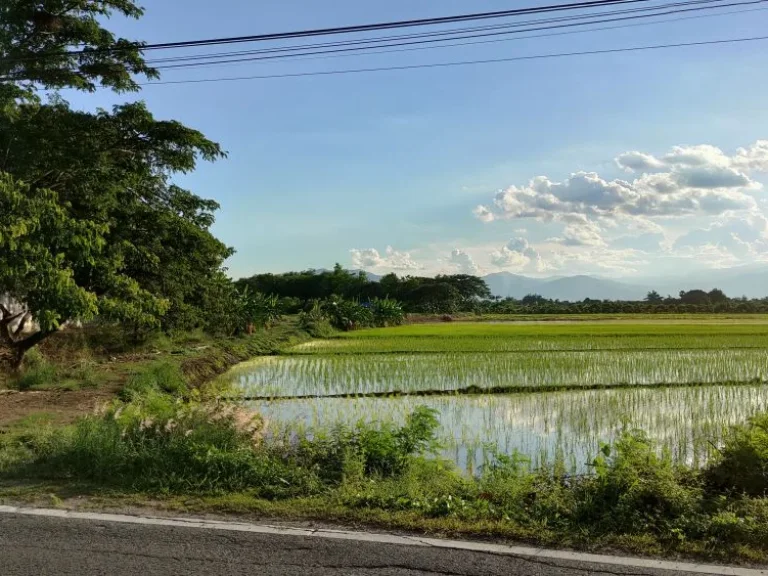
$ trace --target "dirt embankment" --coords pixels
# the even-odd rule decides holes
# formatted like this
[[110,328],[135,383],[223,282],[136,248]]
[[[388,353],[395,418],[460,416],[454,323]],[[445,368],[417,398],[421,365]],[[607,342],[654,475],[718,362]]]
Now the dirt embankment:
[[[150,364],[161,361],[178,363],[191,386],[200,386],[225,372],[233,366],[257,356],[272,355],[279,353],[280,349],[307,339],[307,335],[289,327],[277,327],[269,332],[238,339],[212,340],[166,351],[142,352],[111,355],[97,359],[95,370],[106,377],[107,383],[95,388],[68,390],[61,389],[20,391],[0,389],[0,432],[33,414],[46,414],[52,422],[66,424],[80,416],[92,413],[99,407],[114,399],[130,376]],[[51,358],[57,352],[52,351]]]
[[111,386],[107,388],[66,391],[62,390],[38,391],[0,391],[0,430],[13,424],[33,414],[44,413],[57,423],[69,423],[79,416],[92,412],[99,406],[113,399],[119,390],[118,386]]

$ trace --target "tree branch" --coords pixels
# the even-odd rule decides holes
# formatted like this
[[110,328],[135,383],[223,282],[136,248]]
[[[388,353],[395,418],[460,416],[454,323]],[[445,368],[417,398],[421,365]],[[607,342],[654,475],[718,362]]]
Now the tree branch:
[[15,353],[14,367],[17,369],[20,367],[26,352],[41,342],[46,338],[55,332],[55,330],[49,330],[47,331],[39,331],[22,340],[17,340],[12,343],[12,346]]
[[14,340],[16,339],[21,335],[25,328],[28,322],[32,315],[28,312],[24,312],[22,317],[13,333]]

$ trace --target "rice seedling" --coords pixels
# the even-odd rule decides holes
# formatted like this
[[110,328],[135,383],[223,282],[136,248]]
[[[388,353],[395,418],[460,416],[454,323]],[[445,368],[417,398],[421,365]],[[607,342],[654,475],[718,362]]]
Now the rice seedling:
[[682,349],[717,349],[768,348],[768,324],[720,324],[715,327],[709,324],[657,324],[585,323],[557,324],[552,322],[545,324],[518,323],[494,324],[454,324],[405,326],[388,329],[366,330],[344,334],[337,338],[308,342],[288,350],[287,354],[357,354],[437,352],[493,352],[571,350]]
[[728,428],[760,411],[768,410],[768,385],[721,386],[649,389],[638,388],[632,389],[501,395],[383,398],[283,400],[250,404],[268,419],[274,431],[289,429],[294,433],[312,435],[340,424],[352,425],[359,421],[389,421],[398,425],[418,406],[426,406],[439,412],[444,455],[467,471],[478,470],[496,449],[506,453],[517,451],[530,457],[534,466],[559,463],[572,473],[586,472],[600,442],[612,442],[623,429],[642,429],[673,455],[676,461],[698,467],[708,460]]
[[266,358],[227,376],[251,397],[276,397],[435,393],[478,391],[508,392],[518,390],[558,390],[583,387],[639,386],[759,382],[768,381],[768,359],[764,350],[673,350],[586,351],[510,353],[463,353],[308,356]]
[[238,386],[277,427],[305,434],[342,423],[388,419],[398,423],[418,405],[438,409],[447,456],[470,472],[483,465],[493,450],[522,452],[539,465],[556,463],[574,472],[583,472],[599,443],[613,440],[621,429],[642,428],[680,461],[699,467],[707,461],[726,428],[768,407],[768,322],[763,318],[724,321],[679,319],[674,321],[507,323],[460,323],[417,325],[359,331],[294,347],[285,356],[264,358],[230,372],[224,379]]

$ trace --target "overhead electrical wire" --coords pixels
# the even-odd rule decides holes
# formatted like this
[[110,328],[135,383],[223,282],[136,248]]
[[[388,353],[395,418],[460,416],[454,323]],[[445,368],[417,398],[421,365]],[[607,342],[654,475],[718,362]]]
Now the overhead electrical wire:
[[296,31],[199,40],[140,45],[141,50],[148,50],[165,49],[264,41],[334,35],[395,29],[438,25],[463,22],[504,18],[532,14],[536,14],[583,9],[589,9],[597,7],[645,3],[654,0],[593,0],[571,3],[528,7],[501,11],[465,14],[452,16],[396,21],[362,25]]
[[558,58],[631,52],[678,48],[753,42],[768,40],[768,36],[755,36],[757,37],[737,38],[692,42],[629,47],[582,51],[531,55],[503,58],[463,61],[365,68],[334,70],[248,76],[162,81],[144,83],[139,86],[173,85],[182,84],[228,82],[239,81],[289,78],[356,74],[395,71],[482,65]]
[[[606,16],[662,10],[690,5],[715,4],[712,9],[728,5],[716,5],[726,0],[687,0],[679,2],[669,3],[659,6],[649,6],[596,13],[589,13],[532,20],[510,22],[499,24],[434,31],[392,36],[381,36],[377,37],[315,44],[303,44],[285,47],[264,48],[255,50],[210,53],[206,54],[170,57],[146,60],[151,64],[157,64],[178,61],[182,61],[254,54],[281,52],[330,47],[365,45],[382,42],[451,36],[458,34],[499,30],[580,20]],[[453,39],[448,37],[445,41]]]
[[[240,43],[247,43],[345,34],[383,30],[429,26],[494,19],[526,15],[595,8],[603,6],[614,6],[645,3],[654,0],[591,0],[587,1],[527,7],[501,11],[463,14],[451,16],[384,22],[370,24],[314,29],[231,37],[223,37],[206,39],[148,44],[137,43],[131,44],[130,49],[138,49],[142,51],[161,50]],[[70,52],[71,55],[91,54],[117,52],[128,49],[129,47],[113,47],[104,49],[86,49]],[[59,57],[60,53],[43,54],[32,56],[0,60],[3,63],[27,60],[36,60],[48,57]]]
[[[261,53],[241,58],[235,58],[212,60],[207,55],[205,61],[199,62],[194,61],[174,64],[160,65],[153,65],[159,70],[183,69],[215,66],[248,62],[289,59],[311,56],[342,55],[354,55],[364,53],[386,53],[384,52],[370,52],[370,50],[408,46],[431,44],[456,40],[485,38],[549,30],[618,22],[623,22],[645,18],[671,15],[681,13],[711,9],[715,6],[701,7],[667,11],[662,13],[644,14],[579,22],[542,26],[511,31],[497,32],[453,37],[446,39],[431,39],[392,43],[373,46],[336,48],[285,54]],[[749,0],[745,2],[735,2],[716,6],[719,8],[752,5],[765,3],[767,0]],[[429,47],[436,48],[452,46],[470,45],[472,42],[452,44],[440,44]]]
[[[316,59],[366,54],[370,55],[492,43],[656,24],[681,20],[733,14],[750,10],[724,12],[635,23],[630,22],[642,19],[659,18],[676,14],[716,10],[730,7],[765,4],[768,0],[727,1],[723,0],[686,0],[658,5],[646,5],[623,8],[624,5],[644,4],[655,0],[595,0],[589,1],[445,17],[257,35],[155,44],[135,45],[140,51],[209,46],[227,44],[332,35],[494,19],[531,14],[577,10],[582,13],[536,19],[396,35],[361,38],[322,43],[281,46],[253,50],[207,53],[147,60],[147,64],[161,70],[194,68],[262,61]],[[473,65],[669,48],[758,41],[767,37],[753,37],[683,43],[642,46],[464,61],[278,74],[147,82],[144,86],[348,74]],[[596,8],[609,6],[622,8],[595,13]],[[94,54],[97,50],[70,51],[70,54]],[[585,28],[594,25],[621,22],[615,26]],[[533,35],[529,33],[549,30],[561,31]],[[4,63],[26,59],[0,59]],[[18,76],[0,80],[24,80]],[[584,29],[574,30],[561,30],[576,27]],[[43,53],[32,58],[46,57]]]
[[[593,28],[585,30],[573,30],[523,36],[517,36],[510,38],[500,38],[470,42],[462,42],[433,46],[421,46],[388,50],[371,48],[364,55],[374,55],[429,50],[444,48],[478,45],[525,40],[531,39],[579,34],[590,32],[604,31],[635,27],[647,26],[657,24],[669,23],[687,20],[714,17],[722,15],[731,15],[768,10],[768,6],[743,10],[730,11],[717,14],[709,14],[668,19],[663,21],[634,23]],[[293,55],[289,61],[317,60],[331,58],[352,57],[359,55],[357,52],[352,54],[330,54],[323,56],[311,56]]]

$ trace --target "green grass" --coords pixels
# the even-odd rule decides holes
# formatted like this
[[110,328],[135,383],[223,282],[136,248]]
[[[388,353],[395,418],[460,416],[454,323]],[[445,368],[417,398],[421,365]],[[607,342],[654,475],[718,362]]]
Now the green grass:
[[722,324],[661,322],[657,321],[639,324],[586,322],[576,324],[468,323],[413,325],[382,329],[363,330],[341,334],[335,338],[312,341],[288,350],[289,354],[354,354],[444,352],[495,352],[569,350],[710,349],[768,348],[768,323]]
[[[292,518],[361,522],[384,527],[509,538],[540,544],[734,560],[764,559],[768,553],[768,420],[768,402],[767,325],[731,320],[717,324],[701,324],[682,318],[660,323],[633,317],[632,322],[547,324],[451,324],[362,331],[292,349],[289,356],[278,356],[284,345],[302,338],[289,330],[279,335],[212,343],[189,341],[182,349],[166,342],[135,363],[122,398],[102,413],[88,416],[67,427],[54,427],[44,416],[24,422],[0,436],[0,500],[39,497],[67,506],[67,498],[96,494],[98,502],[158,503],[171,509],[266,514]],[[215,399],[233,384],[258,395],[438,391],[442,396],[284,400],[243,405]],[[199,387],[231,365],[256,354],[270,356],[237,368],[214,383]],[[455,394],[469,385],[473,392],[513,386],[517,394]],[[341,354],[317,352],[330,343],[352,347]],[[751,423],[732,431],[729,427],[755,415]]]
[[[768,552],[768,483],[764,470],[768,461],[767,414],[730,434],[718,462],[700,472],[677,464],[641,433],[623,434],[610,446],[602,446],[592,465],[594,475],[568,478],[554,468],[531,472],[524,458],[498,456],[476,477],[463,476],[439,460],[426,460],[421,454],[432,443],[433,425],[427,410],[404,426],[373,424],[339,427],[328,435],[316,435],[293,446],[268,436],[256,444],[237,418],[204,418],[187,434],[189,412],[173,413],[157,398],[87,419],[55,439],[46,430],[28,434],[21,448],[26,451],[27,482],[13,480],[13,466],[0,467],[0,503],[24,501],[77,507],[154,505],[172,511],[232,513],[354,523],[455,535],[511,538],[533,544],[596,550],[615,549],[647,554],[681,555],[729,561],[763,560]],[[151,414],[158,420],[145,424]]]

